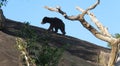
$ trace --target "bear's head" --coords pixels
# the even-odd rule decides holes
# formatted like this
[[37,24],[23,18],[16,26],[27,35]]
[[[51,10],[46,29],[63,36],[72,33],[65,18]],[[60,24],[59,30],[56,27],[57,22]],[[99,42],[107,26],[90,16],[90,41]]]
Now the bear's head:
[[43,24],[47,23],[49,18],[48,17],[44,17],[41,23],[42,24]]

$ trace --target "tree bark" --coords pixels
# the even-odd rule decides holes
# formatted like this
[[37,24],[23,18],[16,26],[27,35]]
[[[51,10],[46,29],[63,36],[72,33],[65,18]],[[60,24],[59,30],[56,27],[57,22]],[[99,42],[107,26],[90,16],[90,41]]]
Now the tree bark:
[[115,65],[116,57],[118,50],[118,45],[116,44],[112,46],[111,45],[111,49],[112,49],[110,54],[109,63],[108,61],[108,66],[114,66]]
[[4,27],[5,17],[3,13],[3,11],[0,7],[0,29],[1,31]]

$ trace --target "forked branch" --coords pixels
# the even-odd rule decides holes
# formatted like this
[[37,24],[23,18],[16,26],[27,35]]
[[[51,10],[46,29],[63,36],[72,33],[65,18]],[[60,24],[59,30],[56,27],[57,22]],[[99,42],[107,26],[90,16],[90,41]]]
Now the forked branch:
[[[103,34],[101,32],[97,31],[97,29],[94,28],[92,25],[91,25],[84,19],[84,16],[85,14],[88,14],[88,11],[94,9],[100,3],[100,0],[97,0],[97,2],[85,10],[82,10],[82,14],[79,14],[77,16],[69,16],[66,14],[67,13],[61,10],[61,8],[58,6],[58,7],[55,7],[56,8],[48,7],[48,6],[45,6],[46,9],[50,10],[50,11],[57,12],[64,16],[66,19],[69,19],[69,20],[77,20],[80,21],[81,24],[87,29],[88,29],[93,35],[102,40],[107,41],[107,42],[111,42],[111,38],[109,38],[110,36],[108,33],[107,35],[106,34]],[[96,18],[95,19],[93,18],[94,20],[96,20]],[[92,15],[91,13],[89,13],[90,14]],[[94,17],[94,16],[91,16]],[[97,20],[98,21],[98,20]],[[99,27],[99,26],[98,26]],[[102,30],[101,30],[102,31]],[[103,32],[104,33],[104,32]],[[105,35],[106,35],[106,36]],[[109,36],[108,35],[109,35]]]
[[[109,37],[112,37],[110,33],[109,35],[108,29],[104,26],[102,24],[96,17],[94,14],[88,11],[87,12],[87,13],[90,17],[93,23],[95,23],[95,24],[100,31],[101,33],[102,34]],[[86,11],[82,9],[83,8],[77,7],[76,8],[76,9],[82,12]]]
[[[100,39],[109,43],[112,47],[110,56],[108,64],[108,66],[114,66],[115,61],[117,57],[116,57],[118,50],[118,44],[120,44],[120,39],[117,39],[111,36],[111,33],[110,35],[106,27],[103,26],[99,21],[94,14],[89,12],[89,10],[91,10],[95,8],[100,2],[100,0],[97,0],[97,2],[85,10],[84,10],[79,7],[77,7],[77,11],[78,10],[82,12],[82,14],[78,14],[77,16],[69,16],[63,11],[62,11],[60,7],[53,8],[51,7],[45,6],[45,8],[51,11],[57,12],[63,15],[66,19],[73,20],[78,20],[84,27],[85,28],[91,32],[94,36]],[[99,30],[96,29],[85,20],[84,17],[85,14],[88,14],[90,17],[92,21],[93,22],[94,22],[98,29]]]

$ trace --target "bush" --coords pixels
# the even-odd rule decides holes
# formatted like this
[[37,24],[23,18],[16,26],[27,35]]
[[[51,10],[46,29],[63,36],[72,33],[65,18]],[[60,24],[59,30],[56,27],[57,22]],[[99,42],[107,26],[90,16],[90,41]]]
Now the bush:
[[[25,48],[27,51],[27,55],[28,53],[29,57],[31,57],[29,61],[31,62],[34,61],[34,64],[38,66],[57,66],[58,63],[61,57],[63,52],[63,48],[51,47],[48,45],[49,41],[49,38],[47,34],[47,38],[41,37],[39,38],[37,34],[36,35],[36,31],[34,31],[34,28],[33,30],[28,22],[26,23],[24,23],[23,27],[21,29],[18,33],[20,33],[18,35],[24,38],[25,38],[25,40],[26,44],[22,44],[27,46]],[[43,41],[42,42],[41,44],[37,44],[37,40]]]

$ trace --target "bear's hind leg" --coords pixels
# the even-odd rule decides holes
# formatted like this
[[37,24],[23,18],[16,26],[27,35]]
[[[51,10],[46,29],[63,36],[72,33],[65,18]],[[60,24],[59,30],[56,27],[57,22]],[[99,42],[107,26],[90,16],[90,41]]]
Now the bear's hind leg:
[[64,36],[66,33],[64,28],[60,28],[61,31]]

